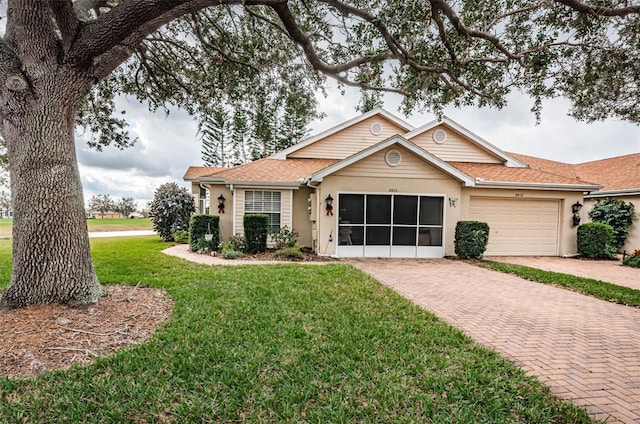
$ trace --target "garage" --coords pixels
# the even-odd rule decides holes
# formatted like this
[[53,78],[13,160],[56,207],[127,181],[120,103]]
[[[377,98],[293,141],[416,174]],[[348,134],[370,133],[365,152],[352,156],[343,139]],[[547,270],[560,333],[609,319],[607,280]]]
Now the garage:
[[559,220],[560,200],[538,199],[524,199],[520,198],[512,199],[476,197],[471,197],[470,204],[469,219],[486,222],[490,225],[489,241],[485,255],[506,256],[556,256],[558,252]]

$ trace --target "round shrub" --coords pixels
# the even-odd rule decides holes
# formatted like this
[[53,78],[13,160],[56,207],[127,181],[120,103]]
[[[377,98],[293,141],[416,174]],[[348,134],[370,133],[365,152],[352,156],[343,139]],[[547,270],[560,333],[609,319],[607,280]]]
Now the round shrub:
[[194,200],[191,194],[184,188],[179,187],[176,183],[165,183],[157,188],[150,206],[149,215],[153,224],[154,231],[159,234],[163,241],[174,241],[172,231],[187,231],[190,217],[195,210]]
[[454,242],[456,255],[462,259],[477,259],[481,258],[485,251],[488,243],[489,235],[489,226],[486,222],[472,221],[459,221],[456,225]]
[[592,222],[578,226],[577,233],[578,253],[583,257],[591,259],[610,259],[615,255],[616,249],[613,244],[614,236],[613,228],[609,225],[598,222]]

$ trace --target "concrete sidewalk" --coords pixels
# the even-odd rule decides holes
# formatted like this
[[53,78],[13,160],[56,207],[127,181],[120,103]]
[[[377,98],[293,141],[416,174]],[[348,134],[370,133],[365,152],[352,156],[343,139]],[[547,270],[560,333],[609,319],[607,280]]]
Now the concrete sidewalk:
[[600,419],[610,418],[608,422],[640,423],[640,339],[638,329],[640,321],[640,309],[610,303],[559,288],[524,280],[514,276],[480,268],[460,261],[446,260],[354,259],[349,262],[466,333],[477,341],[495,350],[549,386],[554,394],[584,408],[594,417]]

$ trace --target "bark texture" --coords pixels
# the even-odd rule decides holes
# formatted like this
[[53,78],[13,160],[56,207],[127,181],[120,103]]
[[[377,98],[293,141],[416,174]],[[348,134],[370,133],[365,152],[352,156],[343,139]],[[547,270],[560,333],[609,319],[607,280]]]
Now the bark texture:
[[[94,82],[84,69],[60,63],[61,46],[50,27],[25,28],[27,22],[33,19],[45,19],[48,10],[41,3],[23,4],[9,3],[9,21],[12,25],[2,45],[4,55],[0,93],[2,103],[1,130],[6,143],[11,173],[11,189],[14,212],[13,235],[13,265],[11,283],[0,299],[0,307],[20,307],[30,304],[47,303],[82,304],[96,302],[103,292],[91,261],[81,182],[76,157],[73,132],[75,114],[82,99]],[[21,6],[31,8],[27,11],[20,10]]]
[[11,171],[11,189],[14,208],[13,247],[14,254],[11,284],[0,302],[5,306],[16,307],[37,303],[89,303],[97,301],[103,292],[97,278],[91,261],[81,182],[78,169],[73,138],[75,108],[73,90],[88,83],[73,75],[61,75],[52,69],[53,73],[39,81],[37,91],[48,94],[22,104],[22,119],[15,122],[3,122],[3,132],[7,142]]

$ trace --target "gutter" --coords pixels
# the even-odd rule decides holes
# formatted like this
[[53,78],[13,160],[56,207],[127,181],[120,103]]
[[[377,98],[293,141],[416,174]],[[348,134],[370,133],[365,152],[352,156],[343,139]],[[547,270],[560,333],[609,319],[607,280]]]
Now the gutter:
[[640,195],[640,188],[635,188],[633,189],[624,189],[616,190],[602,191],[592,194],[588,194],[583,197],[587,198],[601,198],[615,196],[627,196]]
[[476,178],[475,186],[479,188],[504,188],[532,190],[538,189],[543,190],[574,191],[589,192],[603,188],[603,186],[595,185],[570,184],[548,183],[538,183],[516,182],[492,181],[486,181],[480,178]]

